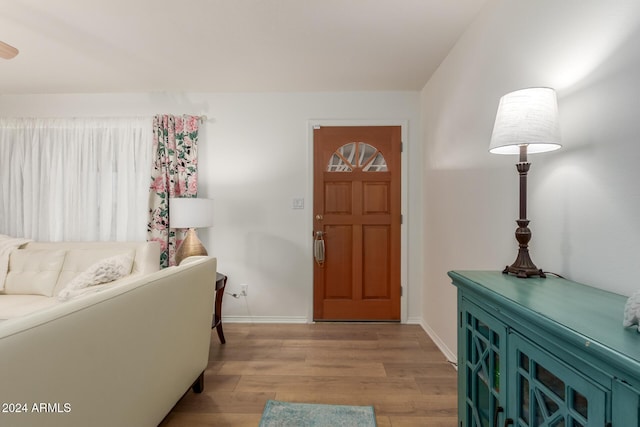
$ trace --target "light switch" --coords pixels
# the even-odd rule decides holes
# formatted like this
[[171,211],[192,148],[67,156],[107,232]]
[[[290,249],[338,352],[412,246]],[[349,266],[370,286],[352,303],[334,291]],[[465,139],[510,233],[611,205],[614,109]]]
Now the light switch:
[[292,209],[304,209],[304,198],[294,198],[292,204]]

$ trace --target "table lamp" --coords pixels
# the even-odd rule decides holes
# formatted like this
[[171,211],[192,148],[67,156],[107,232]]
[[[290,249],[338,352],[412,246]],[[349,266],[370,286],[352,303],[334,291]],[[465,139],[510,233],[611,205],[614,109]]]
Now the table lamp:
[[527,174],[531,165],[527,160],[527,153],[537,153],[555,150],[561,147],[556,94],[552,88],[528,88],[506,94],[500,99],[490,144],[490,152],[497,154],[514,154],[519,155],[519,161],[516,166],[520,179],[520,212],[515,235],[519,245],[518,255],[514,263],[503,270],[504,274],[513,274],[520,278],[527,278],[533,276],[546,277],[542,269],[538,269],[531,259],[528,248],[528,244],[531,238],[531,232],[528,227],[529,221],[527,217]]
[[206,256],[207,252],[197,235],[195,229],[209,227],[213,226],[213,199],[181,197],[182,198],[170,198],[169,210],[170,227],[175,229],[178,228],[188,228],[186,236],[176,251],[175,260],[178,266],[183,259],[192,256]]

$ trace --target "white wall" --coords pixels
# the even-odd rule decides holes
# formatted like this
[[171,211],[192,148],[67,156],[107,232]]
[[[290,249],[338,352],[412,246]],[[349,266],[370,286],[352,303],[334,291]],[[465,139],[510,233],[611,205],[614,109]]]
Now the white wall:
[[[407,191],[408,263],[408,283],[406,319],[417,321],[421,318],[422,200],[421,152],[419,122],[419,92],[381,92],[377,93],[293,93],[91,94],[0,96],[0,116],[70,117],[79,116],[151,116],[158,113],[205,114],[211,119],[202,130],[199,146],[199,195],[215,199],[215,227],[198,232],[210,254],[217,257],[219,269],[229,276],[228,288],[230,292],[239,292],[239,283],[249,283],[249,294],[246,300],[225,296],[224,316],[229,320],[280,321],[308,321],[312,313],[312,257],[311,253],[312,225],[311,159],[310,122],[314,120],[403,122],[408,124],[406,145]],[[293,198],[305,198],[305,210],[295,210],[291,208]]]
[[492,0],[457,44],[420,94],[424,149],[425,208],[424,227],[426,264],[423,309],[425,321],[451,355],[456,351],[456,292],[445,273],[449,270],[480,269],[498,270],[515,260],[517,249],[514,233],[517,214],[518,180],[514,165],[517,158],[488,154],[488,146],[499,98],[510,91],[531,86],[549,86],[557,89],[564,148],[559,151],[531,156],[532,167],[529,176],[529,216],[533,237],[530,247],[533,261],[542,269],[559,273],[573,280],[626,295],[640,288],[636,279],[640,274],[640,168],[640,13],[640,3],[632,0],[538,0],[534,1]]

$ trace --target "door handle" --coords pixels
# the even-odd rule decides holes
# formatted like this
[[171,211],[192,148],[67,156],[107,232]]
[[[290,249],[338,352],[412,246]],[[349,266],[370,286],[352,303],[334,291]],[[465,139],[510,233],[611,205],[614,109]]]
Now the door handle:
[[319,266],[323,266],[325,259],[325,251],[324,232],[320,231],[315,231],[314,236],[314,255],[315,261]]
[[493,427],[498,427],[498,418],[500,413],[504,412],[504,409],[500,406],[499,406],[495,408],[493,422]]
[[[498,426],[498,418],[499,414],[504,412],[504,408],[503,408],[499,406],[495,409],[493,421],[493,426],[496,427]],[[514,423],[513,419],[509,418],[506,418],[504,422],[503,427],[506,427],[510,425],[513,425]]]

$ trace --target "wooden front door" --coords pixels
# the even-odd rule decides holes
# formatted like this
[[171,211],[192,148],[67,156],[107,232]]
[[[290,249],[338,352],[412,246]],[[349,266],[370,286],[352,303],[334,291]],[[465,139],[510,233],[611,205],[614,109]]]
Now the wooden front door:
[[401,128],[397,126],[369,126],[365,127],[321,127],[314,130],[314,320],[370,320],[399,321],[401,292],[400,279],[401,176]]

